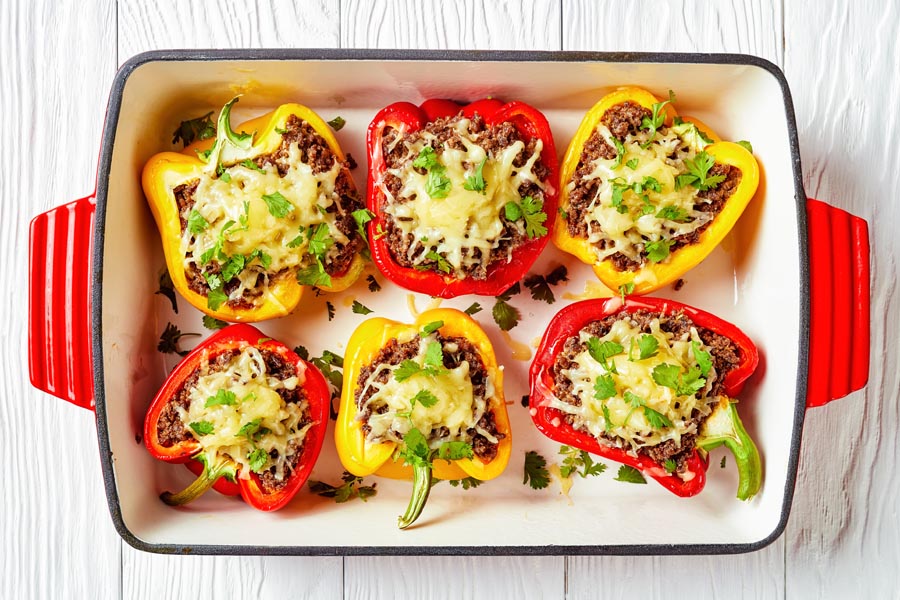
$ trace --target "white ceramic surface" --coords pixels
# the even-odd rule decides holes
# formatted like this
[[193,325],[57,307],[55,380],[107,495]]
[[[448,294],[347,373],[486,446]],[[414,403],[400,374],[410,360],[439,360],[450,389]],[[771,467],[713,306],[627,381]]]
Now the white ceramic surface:
[[[392,547],[498,546],[510,552],[521,546],[595,546],[647,544],[749,544],[765,539],[778,527],[784,503],[794,422],[801,306],[796,194],[784,102],[778,80],[760,67],[686,64],[224,61],[220,62],[152,62],[138,67],[125,84],[110,173],[103,272],[102,337],[108,431],[123,525],[146,544],[287,546]],[[522,484],[523,452],[534,449],[556,463],[558,446],[536,432],[520,399],[527,391],[527,361],[512,359],[510,347],[491,319],[492,298],[464,297],[440,304],[464,308],[476,300],[486,309],[476,315],[491,338],[506,372],[506,392],[513,429],[513,458],[503,476],[470,491],[439,484],[416,528],[398,532],[395,518],[406,506],[410,484],[378,479],[379,495],[368,502],[334,503],[302,491],[287,509],[274,514],[258,513],[236,500],[210,493],[187,509],[172,509],[158,501],[159,492],[186,485],[191,475],[182,467],[156,462],[135,439],[152,396],[175,361],[155,351],[160,332],[170,320],[184,331],[205,333],[198,313],[182,299],[176,316],[165,297],[153,294],[164,262],[156,229],[139,186],[140,167],[154,152],[171,148],[171,133],[180,120],[214,110],[237,92],[245,93],[235,113],[236,123],[288,100],[307,104],[327,120],[340,114],[348,125],[335,135],[360,165],[353,175],[360,189],[365,189],[365,130],[374,113],[389,102],[440,97],[473,100],[486,95],[527,101],[546,113],[561,155],[585,111],[606,92],[621,84],[644,85],[661,96],[675,89],[679,113],[699,117],[725,139],[750,139],[765,174],[758,194],[732,233],[706,261],[685,276],[686,284],[679,293],[667,288],[655,293],[708,310],[740,326],[759,346],[762,364],[741,395],[740,411],[763,456],[765,474],[762,492],[748,504],[734,499],[737,481],[733,460],[720,470],[722,450],[713,452],[706,491],[692,499],[678,499],[653,482],[642,487],[613,481],[617,464],[596,479],[577,479],[567,497],[555,480],[547,490],[536,491]],[[370,294],[363,278],[347,292],[317,297],[308,293],[293,316],[260,324],[260,329],[290,345],[303,344],[316,356],[325,348],[343,354],[345,340],[364,317],[349,311],[354,298],[373,309],[375,315],[409,321],[410,294],[376,274],[384,289]],[[585,281],[595,281],[590,269],[550,245],[531,272],[545,273],[561,262],[569,267],[570,282],[557,288],[555,305],[533,302],[526,291],[512,299],[525,318],[509,335],[532,348],[551,315],[585,290]],[[312,478],[336,482],[341,472],[330,434]],[[430,304],[430,297],[411,295],[418,311]],[[325,301],[337,307],[334,322],[327,321]]]

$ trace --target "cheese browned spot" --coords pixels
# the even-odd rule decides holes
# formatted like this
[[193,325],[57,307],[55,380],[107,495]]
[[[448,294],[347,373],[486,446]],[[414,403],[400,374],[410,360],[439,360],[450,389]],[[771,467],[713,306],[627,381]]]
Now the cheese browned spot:
[[[240,478],[248,478],[252,468],[251,454],[255,451],[264,451],[266,460],[255,469],[265,490],[282,487],[299,460],[307,433],[312,425],[308,402],[302,388],[306,373],[289,363],[276,353],[246,345],[240,348],[212,356],[204,355],[197,370],[190,376],[161,416],[158,425],[161,443],[167,446],[192,436],[198,441],[204,453],[214,462],[218,456],[230,459],[238,466]],[[181,428],[175,431],[170,423],[176,418]],[[218,397],[226,402],[212,400]]]
[[[726,180],[707,191],[701,191],[692,185],[677,185],[678,176],[688,173],[687,161],[694,161],[709,142],[694,124],[684,123],[660,128],[651,140],[649,131],[640,127],[641,119],[651,112],[630,102],[610,107],[585,144],[575,174],[566,185],[568,197],[567,228],[570,235],[586,239],[595,249],[598,261],[610,260],[618,271],[637,270],[652,257],[665,262],[672,252],[685,245],[696,243],[700,235],[712,222],[739,182],[741,174],[739,169],[717,164],[709,172],[709,176],[724,175]],[[651,248],[661,249],[664,244],[666,249],[651,255]]]
[[[479,114],[470,119],[460,116],[438,119],[410,135],[389,127],[385,131],[382,144],[387,170],[377,185],[384,195],[383,212],[386,224],[386,240],[395,261],[404,267],[438,271],[459,278],[485,279],[490,264],[510,261],[513,251],[529,239],[523,220],[509,220],[503,208],[510,202],[520,203],[529,196],[543,204],[545,183],[548,171],[541,161],[542,142],[538,139],[522,140],[514,125],[507,122],[487,127]],[[433,150],[442,177],[446,178],[445,193],[433,198],[429,193],[435,177],[431,170],[412,164],[424,149]],[[467,178],[475,177],[481,163],[485,189],[466,189]]]
[[[725,337],[696,326],[685,314],[665,315],[639,311],[632,314],[623,313],[592,322],[566,341],[551,370],[554,382],[551,406],[560,410],[572,427],[590,434],[603,444],[624,448],[630,452],[646,454],[660,463],[672,458],[681,472],[684,467],[684,461],[694,448],[695,437],[704,420],[710,414],[723,390],[722,382],[729,371],[739,364],[739,353],[735,345]],[[693,342],[699,351],[711,353],[712,365],[697,393],[682,394],[654,380],[654,370],[662,365],[666,368],[676,367],[682,376],[699,369]],[[622,346],[622,352],[611,357],[605,366],[590,355],[588,344],[591,337],[600,342],[613,342]],[[654,355],[641,358],[639,343],[644,336],[651,336],[657,343]],[[597,392],[598,378],[614,382],[615,394]],[[672,426],[660,425],[661,420],[655,413],[663,416]]]
[[[364,208],[352,185],[348,169],[338,161],[325,142],[307,123],[292,115],[286,122],[281,144],[274,152],[225,166],[219,173],[209,171],[199,178],[178,184],[173,190],[179,209],[182,225],[181,249],[190,288],[203,295],[220,285],[226,294],[228,306],[248,308],[258,304],[274,281],[313,264],[318,248],[310,248],[311,234],[318,233],[327,246],[323,258],[324,271],[330,275],[341,275],[365,244],[357,229],[352,212]],[[226,281],[211,283],[211,277],[231,274],[228,259],[244,258],[240,270]],[[190,229],[191,214],[207,225],[200,231]],[[282,205],[270,205],[273,198]]]
[[[432,448],[437,448],[442,442],[463,441],[472,444],[474,455],[486,463],[496,457],[499,440],[505,435],[497,431],[490,402],[494,394],[494,384],[474,346],[464,338],[443,338],[436,332],[423,337],[413,332],[408,337],[393,340],[378,353],[371,363],[362,369],[356,383],[355,400],[367,444],[375,444],[387,441],[401,442],[411,428],[417,428],[425,436]],[[439,344],[442,351],[440,374],[418,373],[399,382],[395,374],[407,359],[423,367],[429,344]],[[411,407],[411,399],[424,389],[438,400],[431,407],[416,403]]]

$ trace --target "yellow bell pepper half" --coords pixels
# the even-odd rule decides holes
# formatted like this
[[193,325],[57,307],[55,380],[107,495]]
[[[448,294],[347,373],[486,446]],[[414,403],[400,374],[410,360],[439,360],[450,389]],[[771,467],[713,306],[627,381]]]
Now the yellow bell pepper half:
[[488,408],[493,410],[497,431],[505,435],[499,442],[497,455],[487,464],[476,457],[450,461],[435,459],[433,473],[439,479],[453,480],[471,477],[484,481],[492,479],[501,474],[507,465],[511,453],[512,441],[509,420],[503,394],[502,373],[498,366],[490,340],[476,322],[463,312],[453,309],[435,309],[424,312],[410,325],[382,318],[373,318],[362,323],[352,334],[345,353],[344,382],[335,434],[336,444],[341,462],[348,471],[358,476],[375,475],[398,479],[413,479],[413,469],[403,464],[402,460],[391,460],[398,445],[393,442],[367,445],[361,422],[357,418],[358,413],[355,398],[360,370],[370,365],[382,348],[402,334],[417,335],[424,325],[438,321],[444,322],[439,331],[443,337],[463,337],[475,346],[494,385],[495,395],[488,399]]
[[[732,228],[756,192],[759,182],[759,166],[751,153],[739,144],[723,141],[697,118],[681,117],[684,122],[693,123],[714,142],[703,149],[714,158],[715,162],[739,168],[742,174],[740,183],[711,223],[699,236],[697,242],[677,248],[664,260],[658,263],[646,262],[638,271],[617,271],[610,260],[599,261],[595,249],[585,238],[575,237],[568,232],[566,219],[557,219],[551,239],[558,248],[575,256],[585,263],[591,265],[598,278],[613,292],[625,291],[632,282],[635,286],[627,293],[640,294],[649,293],[675,281],[703,260],[722,240]],[[651,111],[660,100],[646,90],[628,86],[611,93],[601,99],[585,116],[567,149],[560,172],[560,209],[568,213],[569,195],[568,184],[576,172],[584,146],[608,109],[626,101],[638,104]],[[670,103],[664,106],[666,124],[671,125],[677,113]]]
[[[184,256],[180,249],[182,233],[179,210],[174,191],[178,185],[202,177],[209,168],[207,162],[198,158],[198,153],[212,150],[209,160],[217,159],[223,164],[230,165],[272,153],[279,147],[288,118],[293,115],[306,122],[321,136],[339,161],[344,162],[345,156],[326,122],[310,109],[299,104],[283,104],[271,112],[237,126],[236,131],[254,132],[251,142],[244,148],[226,141],[217,143],[215,138],[195,142],[185,147],[182,152],[164,152],[154,155],[145,165],[142,175],[142,186],[161,236],[167,267],[175,289],[196,308],[210,316],[230,322],[255,322],[287,315],[298,305],[304,288],[292,275],[282,277],[270,286],[261,304],[250,308],[232,307],[225,301],[214,311],[207,304],[207,297],[194,291],[189,287],[183,263]],[[319,286],[322,290],[334,292],[346,289],[358,278],[365,266],[365,260],[361,254],[357,254],[344,274],[331,277],[331,286]],[[222,116],[218,127],[222,127]],[[225,107],[230,111],[230,103]]]

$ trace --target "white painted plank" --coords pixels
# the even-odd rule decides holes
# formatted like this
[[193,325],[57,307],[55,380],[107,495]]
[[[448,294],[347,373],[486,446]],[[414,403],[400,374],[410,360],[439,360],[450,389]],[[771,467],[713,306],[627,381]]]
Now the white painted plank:
[[[477,1],[424,3],[398,0],[394,1],[343,1],[341,13],[341,42],[344,47],[458,49],[560,49],[560,5],[558,1],[538,0],[531,2],[481,2]],[[564,588],[564,557],[424,557],[420,558],[348,557],[345,561],[345,598],[385,598],[404,597],[445,598],[502,597],[557,598],[562,596]]]
[[114,598],[120,594],[120,540],[113,529],[104,494],[93,414],[30,388],[27,370],[26,290],[28,222],[39,212],[88,194],[94,187],[97,154],[108,87],[115,70],[114,5],[111,1],[87,5],[49,2],[16,2],[0,11],[0,113],[5,116],[4,130],[8,143],[0,145],[0,161],[6,172],[0,179],[0,237],[2,280],[16,283],[16,292],[1,295],[0,312],[5,317],[0,350],[0,452],[5,458],[4,484],[0,490],[0,574],[3,582],[0,596],[20,598]]
[[478,0],[427,2],[416,0],[343,0],[341,11],[341,46],[349,48],[384,48],[557,50],[561,48],[560,28],[561,0],[546,0],[485,2]]
[[842,3],[786,3],[785,26],[786,36],[785,69],[795,98],[806,193],[869,219],[872,242],[872,363],[868,390],[807,413],[794,508],[786,536],[788,551],[786,585],[788,597],[844,598],[849,597],[899,598],[900,515],[898,511],[900,442],[897,424],[900,419],[900,351],[897,339],[900,306],[896,292],[900,245],[896,233],[900,209],[894,193],[896,173],[900,172],[900,155],[892,149],[900,133],[900,122],[894,100],[900,93],[900,7],[896,2],[867,1],[846,5]]
[[[216,2],[169,0],[129,0],[120,4],[118,15],[119,62],[145,50],[167,48],[323,47],[333,47],[338,45],[338,0],[305,1],[275,0],[250,4],[221,1]],[[338,557],[192,557],[148,555],[123,545],[123,591],[126,598],[277,598],[282,597],[319,599],[338,598],[342,592],[342,559]]]
[[749,53],[766,58],[780,65],[783,59],[781,3],[776,1],[740,0],[710,2],[706,0],[689,0],[681,2],[660,2],[656,0],[562,0],[564,8],[563,33],[563,48],[567,50]]
[[174,48],[225,48],[338,47],[339,0],[306,0],[299,2],[288,0],[272,0],[247,3],[224,0],[207,1],[191,0],[122,0],[118,10],[118,56],[120,63],[138,53],[150,50]]
[[[563,45],[565,50],[719,52],[748,53],[764,57],[780,65],[783,59],[781,7],[773,2],[756,2],[751,0],[727,2],[708,2],[701,0],[682,2],[657,2],[650,0],[564,0]],[[601,588],[604,596],[613,598],[631,596],[662,598],[670,593],[674,577],[690,582],[691,596],[699,598],[783,598],[784,542],[779,540],[765,549],[743,557],[569,557],[567,564],[567,597],[573,599],[596,597]],[[598,579],[602,574],[602,586],[598,586]]]
[[345,565],[345,598],[349,600],[400,598],[419,598],[457,600],[473,598],[542,598],[553,599],[563,597],[565,582],[564,557],[380,557],[348,558]]

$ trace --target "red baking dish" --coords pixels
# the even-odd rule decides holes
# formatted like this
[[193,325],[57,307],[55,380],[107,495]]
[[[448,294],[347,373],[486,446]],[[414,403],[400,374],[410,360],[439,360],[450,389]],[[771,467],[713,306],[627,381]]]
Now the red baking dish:
[[[784,531],[793,496],[804,412],[865,387],[869,363],[869,247],[866,221],[804,195],[792,99],[782,71],[765,60],[743,55],[507,52],[411,52],[316,50],[244,50],[236,51],[164,51],[139,55],[123,65],[115,80],[107,111],[95,194],[37,216],[30,227],[29,364],[33,386],[95,412],[103,473],[110,510],[117,530],[134,547],[153,552],[227,554],[662,554],[746,552],[767,545]],[[236,500],[209,493],[188,509],[173,509],[158,501],[160,491],[183,487],[191,473],[154,461],[139,442],[145,410],[176,359],[156,352],[160,332],[169,321],[186,331],[205,333],[198,314],[182,299],[178,315],[156,290],[163,259],[158,236],[139,185],[142,165],[153,153],[172,148],[170,132],[185,118],[201,115],[243,92],[237,122],[287,101],[301,102],[328,119],[341,115],[348,124],[336,136],[361,165],[354,173],[359,189],[365,189],[365,129],[375,112],[394,101],[445,97],[464,102],[488,96],[526,101],[546,114],[559,149],[564,149],[585,111],[608,91],[624,84],[641,86],[664,96],[668,88],[677,91],[679,112],[698,116],[728,139],[750,139],[763,170],[760,190],[731,234],[703,263],[687,274],[684,290],[665,288],[655,294],[699,307],[738,325],[760,348],[761,364],[741,395],[741,413],[763,456],[765,476],[762,492],[747,504],[733,499],[737,476],[732,468],[712,469],[706,491],[683,500],[654,485],[636,486],[613,481],[615,468],[562,494],[557,483],[539,492],[521,484],[525,450],[535,450],[554,461],[559,446],[538,434],[517,398],[527,393],[527,359],[553,313],[570,300],[609,294],[579,262],[549,246],[532,271],[541,273],[561,263],[569,268],[569,281],[556,291],[558,302],[551,306],[521,295],[511,300],[523,312],[522,324],[505,335],[490,320],[491,299],[463,297],[443,303],[463,309],[478,299],[486,309],[476,316],[488,331],[503,365],[515,439],[511,464],[502,477],[472,491],[444,486],[433,495],[421,527],[399,532],[394,526],[409,491],[403,482],[379,481],[377,498],[337,505],[304,490],[280,513],[260,514]],[[263,331],[290,345],[303,344],[315,353],[327,348],[341,353],[351,330],[364,318],[348,308],[357,298],[381,316],[404,320],[431,300],[384,283],[382,292],[368,292],[364,278],[348,291],[328,298],[308,294],[293,315],[260,324]],[[312,478],[337,481],[342,470],[328,441]],[[334,322],[328,319],[325,301],[338,310]]]

